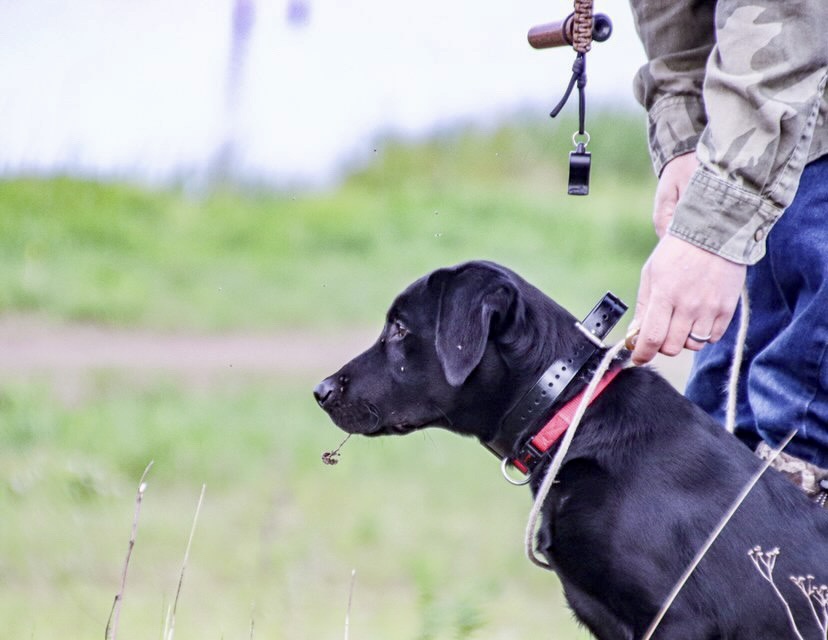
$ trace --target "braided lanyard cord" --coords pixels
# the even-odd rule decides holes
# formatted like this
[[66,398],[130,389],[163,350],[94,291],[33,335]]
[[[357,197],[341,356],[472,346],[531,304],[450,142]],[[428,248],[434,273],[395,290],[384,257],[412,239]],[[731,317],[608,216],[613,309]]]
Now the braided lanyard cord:
[[591,155],[587,150],[589,135],[585,129],[586,101],[585,89],[587,84],[586,63],[586,54],[592,47],[594,24],[592,0],[574,0],[574,13],[564,21],[564,34],[570,28],[571,38],[567,38],[576,53],[576,58],[572,66],[572,74],[564,95],[550,113],[553,118],[558,115],[568,100],[576,84],[578,88],[578,130],[573,136],[574,151],[569,154],[570,166],[567,194],[572,195],[584,196],[589,194],[589,179]]
[[572,76],[563,97],[550,113],[553,118],[557,116],[568,100],[577,82],[579,92],[579,126],[578,133],[584,136],[585,111],[586,107],[585,94],[585,89],[587,81],[586,70],[586,53],[591,50],[593,38],[593,0],[574,0],[574,12],[572,16],[572,47],[578,53],[572,67]]
[[579,135],[585,135],[584,126],[586,106],[585,102],[586,70],[586,58],[585,54],[591,50],[593,35],[593,0],[574,0],[573,31],[572,35],[573,47],[578,53],[578,57],[581,61],[581,70],[578,78],[579,98]]
[[574,0],[573,32],[572,33],[573,47],[578,53],[583,54],[590,51],[593,38],[593,0]]

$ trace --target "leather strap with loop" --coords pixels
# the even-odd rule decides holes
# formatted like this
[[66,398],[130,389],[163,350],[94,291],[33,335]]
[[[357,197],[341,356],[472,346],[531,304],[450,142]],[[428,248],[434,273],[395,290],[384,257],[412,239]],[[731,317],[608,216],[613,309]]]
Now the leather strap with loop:
[[612,30],[612,25],[608,17],[602,14],[593,15],[593,0],[574,0],[574,12],[562,21],[532,28],[529,33],[529,43],[536,48],[545,48],[567,44],[571,45],[576,52],[576,58],[573,64],[571,77],[563,96],[550,113],[550,117],[556,117],[563,108],[577,85],[579,97],[579,118],[578,131],[573,135],[574,151],[570,153],[570,172],[567,192],[571,195],[589,195],[589,175],[591,163],[591,153],[587,151],[589,136],[585,128],[586,102],[585,88],[587,83],[586,66],[586,53],[591,50],[593,40],[602,42],[608,38]]

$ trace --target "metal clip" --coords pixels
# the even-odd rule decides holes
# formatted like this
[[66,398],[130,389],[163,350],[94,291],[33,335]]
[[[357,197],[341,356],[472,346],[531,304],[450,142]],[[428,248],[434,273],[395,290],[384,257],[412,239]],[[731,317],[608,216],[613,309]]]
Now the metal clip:
[[595,346],[600,349],[608,349],[607,345],[598,337],[594,334],[588,329],[580,322],[576,322],[575,327]]
[[512,466],[510,458],[507,456],[502,459],[501,466],[501,470],[504,477],[510,484],[517,486],[522,486],[528,484],[531,480],[531,476],[527,475],[525,479],[521,481],[516,480],[512,478],[507,471],[507,467]]

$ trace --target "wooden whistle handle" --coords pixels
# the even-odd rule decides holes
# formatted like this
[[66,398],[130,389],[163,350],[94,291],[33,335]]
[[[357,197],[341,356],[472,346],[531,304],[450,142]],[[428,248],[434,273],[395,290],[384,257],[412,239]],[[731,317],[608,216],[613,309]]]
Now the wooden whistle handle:
[[532,27],[528,33],[528,40],[530,45],[536,49],[544,49],[569,45],[570,47],[573,41],[571,40],[573,16],[571,15],[565,19]]
[[[529,44],[536,49],[544,49],[565,46],[570,46],[574,43],[572,39],[574,15],[571,14],[562,20],[543,24],[532,27],[528,33]],[[609,38],[612,31],[612,24],[608,16],[604,14],[595,14],[593,18],[593,28],[592,37],[594,41],[603,42]]]

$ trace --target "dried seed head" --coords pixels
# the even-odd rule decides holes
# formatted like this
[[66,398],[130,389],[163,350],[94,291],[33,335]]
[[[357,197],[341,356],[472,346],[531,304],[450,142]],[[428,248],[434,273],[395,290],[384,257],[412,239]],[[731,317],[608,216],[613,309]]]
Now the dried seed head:
[[335,450],[331,451],[327,451],[322,454],[321,459],[325,465],[334,465],[339,464],[340,450],[348,440],[350,437],[350,433]]
[[322,454],[321,458],[324,464],[329,465],[334,465],[338,464],[339,460],[339,454],[337,450],[333,451],[327,451]]

